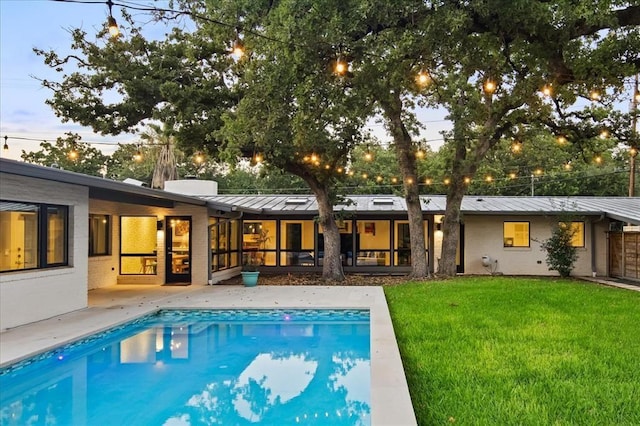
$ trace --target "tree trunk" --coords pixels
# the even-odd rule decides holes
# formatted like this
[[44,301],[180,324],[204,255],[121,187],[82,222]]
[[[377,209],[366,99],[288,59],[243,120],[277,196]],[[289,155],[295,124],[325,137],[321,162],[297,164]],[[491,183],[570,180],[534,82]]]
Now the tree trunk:
[[324,238],[324,251],[322,277],[326,280],[337,281],[343,281],[345,277],[343,272],[342,263],[340,255],[340,235],[333,213],[333,204],[331,203],[328,189],[324,186],[316,183],[310,186],[315,195],[318,207],[319,217],[319,224],[322,226]]
[[415,157],[411,138],[402,120],[401,114],[402,108],[402,102],[398,94],[393,94],[390,102],[382,102],[382,107],[388,123],[389,128],[393,138],[400,171],[402,175],[408,216],[410,234],[412,278],[422,278],[429,277],[429,271],[426,253],[421,200],[419,196]]
[[456,180],[452,179],[452,183],[447,195],[446,202],[446,206],[443,224],[443,238],[441,258],[439,264],[438,274],[444,276],[452,277],[456,275],[457,271],[457,264],[456,260],[458,244],[460,237],[460,212],[462,200],[465,192],[465,188],[462,180]]

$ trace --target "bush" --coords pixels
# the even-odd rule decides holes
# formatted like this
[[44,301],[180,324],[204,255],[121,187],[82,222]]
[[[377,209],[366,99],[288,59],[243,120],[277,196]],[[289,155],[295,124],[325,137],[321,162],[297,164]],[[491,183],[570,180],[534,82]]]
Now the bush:
[[542,250],[547,251],[546,262],[550,270],[556,270],[563,277],[568,277],[571,273],[578,256],[577,252],[577,248],[572,245],[572,240],[575,230],[570,226],[570,222],[560,222],[553,230],[552,235],[549,239],[545,240],[541,245]]

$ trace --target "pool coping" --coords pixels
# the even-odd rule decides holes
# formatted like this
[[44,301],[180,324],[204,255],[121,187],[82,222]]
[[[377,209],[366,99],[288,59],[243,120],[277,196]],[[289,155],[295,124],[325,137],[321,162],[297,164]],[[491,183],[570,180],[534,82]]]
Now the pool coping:
[[383,288],[374,286],[259,286],[250,288],[222,285],[178,287],[139,285],[119,285],[89,291],[89,308],[8,330],[0,333],[0,368],[36,354],[124,323],[136,318],[164,308],[188,308],[226,309],[231,308],[284,309],[369,309],[371,330],[371,425],[413,425],[417,424]]

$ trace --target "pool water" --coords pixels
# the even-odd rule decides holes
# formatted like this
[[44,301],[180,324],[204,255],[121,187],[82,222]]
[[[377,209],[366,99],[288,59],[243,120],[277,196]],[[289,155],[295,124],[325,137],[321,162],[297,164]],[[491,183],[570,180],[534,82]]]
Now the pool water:
[[0,370],[0,425],[45,424],[68,425],[241,425],[258,424],[283,425],[370,425],[370,337],[369,310],[165,310]]

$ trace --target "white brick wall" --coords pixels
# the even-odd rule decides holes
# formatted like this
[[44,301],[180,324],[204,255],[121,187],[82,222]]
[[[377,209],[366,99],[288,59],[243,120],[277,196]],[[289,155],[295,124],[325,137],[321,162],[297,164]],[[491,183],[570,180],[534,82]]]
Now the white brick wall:
[[0,173],[0,192],[2,200],[49,203],[69,206],[69,266],[49,269],[27,271],[7,272],[0,274],[0,329],[5,329],[51,317],[87,307],[88,197],[88,189],[84,187],[12,175]]

